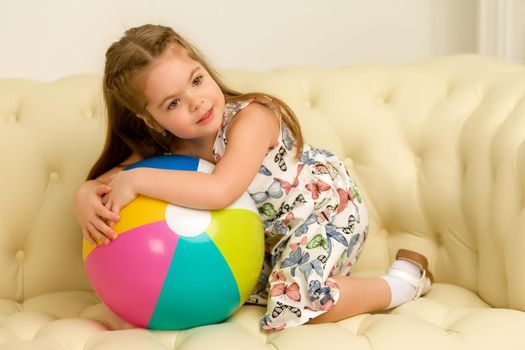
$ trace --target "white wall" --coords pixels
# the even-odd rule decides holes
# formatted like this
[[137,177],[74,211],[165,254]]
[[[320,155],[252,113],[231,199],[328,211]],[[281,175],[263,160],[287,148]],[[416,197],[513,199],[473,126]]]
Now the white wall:
[[0,0],[0,77],[27,77],[46,80],[53,80],[65,75],[83,72],[101,72],[106,48],[121,35],[126,28],[149,22],[172,26],[200,48],[217,68],[242,68],[266,70],[289,65],[339,66],[358,61],[370,61],[405,62],[433,56],[477,51],[477,0],[221,0],[84,0]]
[[520,63],[525,63],[525,20],[525,0],[479,0],[479,27],[478,42],[479,52],[483,54],[498,57],[503,59]]
[[525,63],[525,0],[514,0],[512,3],[512,28],[510,29],[512,33],[510,41],[511,41],[511,58],[516,61],[523,63]]

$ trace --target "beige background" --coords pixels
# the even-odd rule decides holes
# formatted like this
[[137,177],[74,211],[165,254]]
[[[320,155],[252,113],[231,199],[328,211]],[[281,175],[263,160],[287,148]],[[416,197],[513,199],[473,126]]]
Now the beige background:
[[218,68],[238,67],[259,70],[267,70],[288,65],[307,65],[338,66],[361,61],[407,62],[415,59],[454,53],[475,52],[477,45],[477,0],[367,0],[281,0],[249,1],[237,0],[207,1],[153,0],[149,1],[63,0],[0,0],[0,41],[3,45],[0,60],[0,77],[27,77],[50,80],[72,73],[101,71],[106,47],[121,35],[126,28],[148,22],[159,23],[173,26],[197,45]]

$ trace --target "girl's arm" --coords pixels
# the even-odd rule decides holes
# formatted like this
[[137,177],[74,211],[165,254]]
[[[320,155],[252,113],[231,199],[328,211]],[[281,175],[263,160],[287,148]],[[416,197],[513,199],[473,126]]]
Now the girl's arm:
[[127,158],[124,162],[117,166],[111,169],[94,180],[104,184],[108,184],[114,176],[126,167],[140,160],[141,160],[141,158],[138,154],[134,153],[132,153],[132,155]]
[[259,170],[269,148],[275,141],[279,133],[279,122],[275,114],[269,108],[256,103],[252,103],[239,112],[230,125],[228,131],[228,145],[225,155],[216,165],[212,174],[197,172],[180,171],[145,168],[139,168],[119,173],[110,184],[112,192],[108,194],[108,204],[112,211],[117,212],[139,194],[167,201],[176,205],[198,209],[221,209],[227,207],[242,195],[246,190]]
[[84,238],[92,245],[96,245],[96,241],[108,243],[110,238],[114,238],[114,233],[112,229],[113,223],[119,220],[118,213],[112,212],[103,205],[102,197],[111,191],[111,187],[107,185],[115,174],[116,174],[124,167],[141,159],[138,155],[132,154],[124,163],[110,170],[96,179],[87,181],[81,185],[75,192],[73,198],[73,206],[76,218],[82,230]]

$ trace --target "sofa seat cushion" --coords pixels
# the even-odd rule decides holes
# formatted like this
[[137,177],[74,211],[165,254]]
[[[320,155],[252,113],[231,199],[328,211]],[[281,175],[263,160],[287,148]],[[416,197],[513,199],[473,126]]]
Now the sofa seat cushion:
[[448,284],[435,284],[431,291],[424,297],[391,310],[380,313],[359,315],[333,324],[309,325],[290,328],[280,332],[264,333],[259,331],[258,321],[264,312],[264,307],[245,305],[225,323],[180,331],[154,331],[134,328],[116,316],[100,302],[94,293],[78,291],[54,293],[38,296],[21,303],[0,299],[0,350],[39,349],[76,349],[95,350],[124,348],[129,349],[239,349],[319,349],[331,344],[335,346],[345,344],[352,349],[427,349],[495,349],[505,340],[505,349],[517,349],[525,343],[520,335],[525,326],[525,313],[513,310],[492,308],[469,290]]

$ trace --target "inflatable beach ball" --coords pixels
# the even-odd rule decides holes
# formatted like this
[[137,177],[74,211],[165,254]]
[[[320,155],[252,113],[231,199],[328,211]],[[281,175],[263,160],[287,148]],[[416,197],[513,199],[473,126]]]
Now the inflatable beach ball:
[[[121,219],[114,227],[118,237],[107,245],[92,246],[85,240],[83,244],[83,257],[86,271],[95,291],[109,308],[123,319],[139,327],[155,329],[182,329],[220,322],[226,319],[244,303],[255,286],[262,267],[264,251],[264,236],[262,224],[256,208],[250,196],[246,193],[226,209],[210,211],[188,209],[140,195],[120,212]],[[213,164],[196,158],[183,156],[163,156],[146,159],[127,168],[144,167],[212,173]]]

